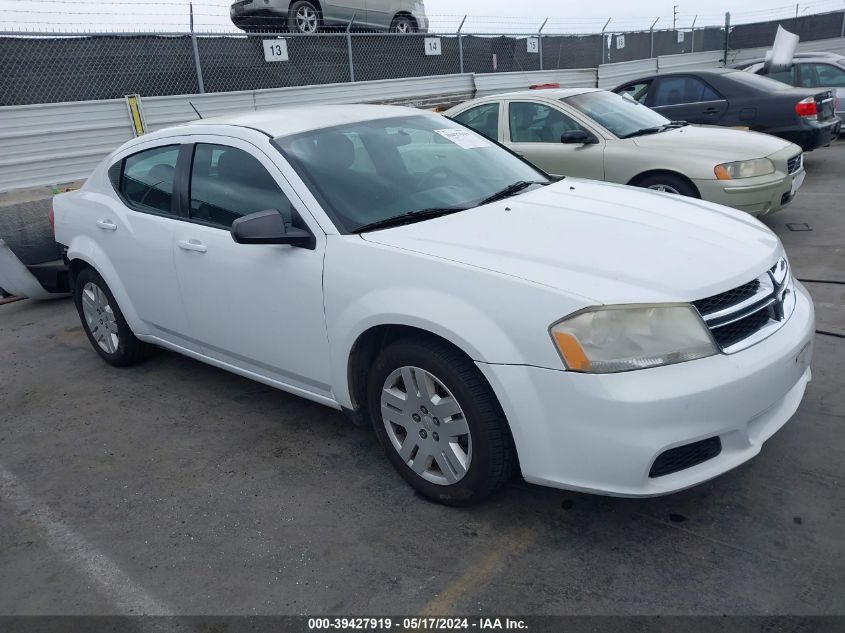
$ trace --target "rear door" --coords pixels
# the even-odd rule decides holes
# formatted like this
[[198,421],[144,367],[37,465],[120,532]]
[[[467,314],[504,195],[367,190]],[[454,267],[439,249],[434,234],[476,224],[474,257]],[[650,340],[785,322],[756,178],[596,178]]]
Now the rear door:
[[[209,357],[297,391],[330,399],[328,342],[323,307],[322,276],[326,238],[275,162],[263,150],[241,139],[216,136],[195,136],[187,191],[182,194],[190,209],[190,220],[179,224],[174,233],[176,269],[184,303],[195,338]],[[277,245],[246,245],[234,243],[229,230],[234,219],[266,209],[276,209],[289,224],[309,230],[315,237],[314,249]]]
[[700,78],[690,75],[675,75],[667,77],[657,77],[649,93],[647,105],[671,120],[702,124],[718,124],[727,111],[729,106],[727,99],[721,95],[711,86]]
[[174,192],[177,167],[187,156],[181,144],[175,139],[162,144],[136,149],[111,166],[109,174],[118,196],[107,204],[95,204],[91,230],[95,240],[112,264],[132,308],[141,322],[142,333],[150,334],[190,349],[197,350],[191,341],[191,334],[176,278],[172,248],[174,231],[182,222]]
[[[551,103],[526,100],[513,100],[506,103],[507,112],[504,144],[551,175],[564,175],[599,180],[604,180],[604,155],[605,139]],[[560,141],[563,132],[581,130],[596,139],[596,143],[582,144],[565,144]]]
[[798,64],[799,68],[801,86],[825,88],[834,89],[838,101],[837,114],[842,117],[845,112],[845,69],[833,63],[817,62]]
[[366,21],[369,26],[380,29],[387,30],[391,25],[393,18],[396,14],[400,3],[395,0],[365,0],[366,10]]

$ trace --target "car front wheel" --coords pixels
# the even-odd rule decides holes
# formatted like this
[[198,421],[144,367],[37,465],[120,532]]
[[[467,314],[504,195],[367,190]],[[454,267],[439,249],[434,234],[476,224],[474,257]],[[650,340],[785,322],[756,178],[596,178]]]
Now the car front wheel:
[[404,34],[413,33],[417,31],[417,26],[413,19],[405,16],[399,16],[394,19],[390,30],[395,33]]
[[111,291],[101,276],[93,269],[85,268],[77,276],[74,283],[74,300],[84,328],[89,340],[97,353],[108,363],[115,366],[127,366],[140,361],[147,357],[152,348],[135,337],[118,306]]
[[641,179],[636,182],[636,186],[653,190],[695,198],[700,198],[699,194],[691,184],[681,177],[670,174],[654,174]]
[[513,473],[514,450],[504,414],[491,388],[473,362],[458,351],[434,339],[402,339],[384,349],[371,370],[368,385],[368,407],[375,431],[391,463],[411,486],[428,498],[449,505],[468,505],[483,500],[503,485]]

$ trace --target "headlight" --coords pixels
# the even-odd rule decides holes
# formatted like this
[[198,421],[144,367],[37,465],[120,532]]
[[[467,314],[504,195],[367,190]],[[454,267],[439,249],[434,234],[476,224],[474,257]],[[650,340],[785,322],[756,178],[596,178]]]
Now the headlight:
[[769,158],[760,158],[751,160],[741,161],[721,164],[716,166],[714,170],[717,179],[722,180],[739,179],[765,175],[774,173],[775,169],[774,163]]
[[584,310],[553,324],[550,329],[553,340],[567,368],[573,371],[593,373],[612,373],[678,363],[713,355],[718,352],[709,332],[695,309],[690,304],[664,304],[658,305],[605,306]]

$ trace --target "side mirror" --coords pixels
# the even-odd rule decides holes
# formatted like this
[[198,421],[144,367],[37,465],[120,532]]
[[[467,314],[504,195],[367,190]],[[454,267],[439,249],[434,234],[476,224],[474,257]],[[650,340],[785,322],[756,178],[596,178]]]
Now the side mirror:
[[316,247],[316,241],[313,235],[308,231],[293,227],[287,227],[279,210],[271,209],[258,212],[236,219],[233,223],[230,231],[234,242],[241,244],[282,244],[300,247],[312,250]]
[[561,143],[566,144],[591,144],[597,142],[596,138],[583,130],[580,129],[576,130],[572,130],[565,132],[561,135]]

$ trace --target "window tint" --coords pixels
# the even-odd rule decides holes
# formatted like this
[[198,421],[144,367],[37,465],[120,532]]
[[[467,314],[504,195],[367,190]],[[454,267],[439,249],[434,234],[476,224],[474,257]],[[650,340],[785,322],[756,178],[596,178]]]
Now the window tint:
[[580,125],[560,111],[547,105],[527,102],[511,102],[509,106],[509,125],[511,142],[518,143],[560,143],[562,134],[567,131],[583,129]]
[[498,140],[499,103],[490,103],[474,107],[455,116],[454,119],[470,127],[485,136],[491,139]]
[[797,85],[796,68],[797,67],[793,66],[791,68],[774,72],[766,72],[763,68],[757,73],[781,82],[793,86]]
[[639,102],[640,103],[645,103],[651,83],[651,81],[645,81],[626,85],[623,89],[619,91],[619,94],[626,95]]
[[124,160],[123,175],[120,181],[120,192],[129,205],[141,211],[154,211],[171,214],[176,165],[179,152],[179,145],[171,145],[143,151],[128,157]]
[[814,64],[803,64],[801,74],[803,79],[805,73],[810,69],[815,80],[811,87],[845,87],[845,69],[839,67],[831,64],[819,63]]
[[292,206],[271,175],[258,160],[247,152],[228,146],[208,144],[196,144],[194,152],[191,173],[190,196],[191,218],[211,223],[228,229],[234,220],[242,216],[264,210],[275,209],[281,213],[289,225],[293,218]]
[[688,76],[662,78],[659,82],[655,92],[654,105],[661,106],[719,100],[723,98],[707,84],[699,78]]

